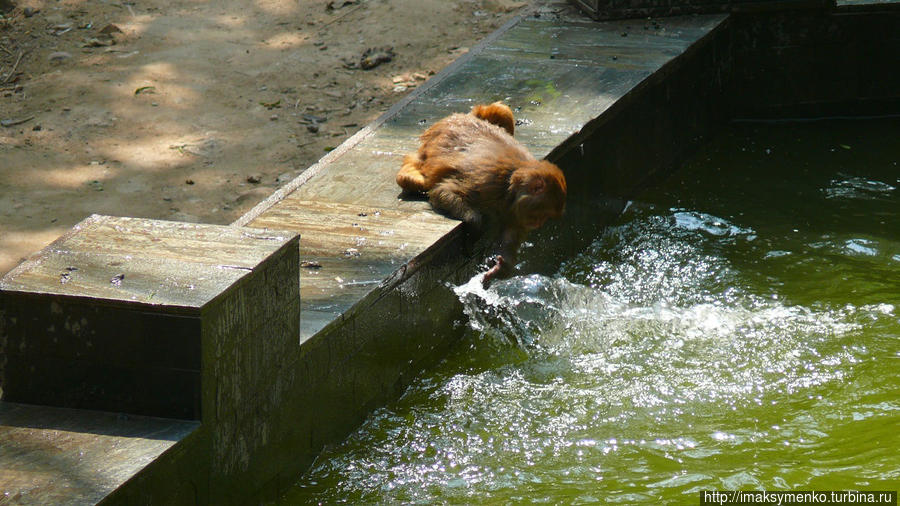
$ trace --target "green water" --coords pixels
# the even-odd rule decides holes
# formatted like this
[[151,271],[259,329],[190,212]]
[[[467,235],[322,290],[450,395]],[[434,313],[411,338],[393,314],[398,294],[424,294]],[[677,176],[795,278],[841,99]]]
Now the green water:
[[341,445],[329,449],[284,500],[289,503],[649,503],[698,504],[699,490],[897,489],[900,484],[900,188],[900,120],[730,126],[666,184],[633,202],[616,225],[596,232],[592,246],[563,264],[555,276],[530,275],[505,281],[484,292],[476,281],[455,289],[465,303],[470,334],[445,361],[416,381],[400,401],[378,411]]

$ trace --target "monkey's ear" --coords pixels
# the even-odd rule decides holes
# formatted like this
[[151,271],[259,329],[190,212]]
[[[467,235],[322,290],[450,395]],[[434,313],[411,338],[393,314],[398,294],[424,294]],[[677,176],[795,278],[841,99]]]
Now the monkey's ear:
[[529,183],[528,190],[530,194],[535,195],[542,193],[546,188],[546,183],[543,178],[536,177]]

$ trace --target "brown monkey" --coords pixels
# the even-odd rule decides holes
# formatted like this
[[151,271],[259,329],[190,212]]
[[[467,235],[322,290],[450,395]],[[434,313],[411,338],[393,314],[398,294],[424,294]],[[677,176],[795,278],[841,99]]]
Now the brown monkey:
[[500,251],[495,264],[485,275],[483,282],[487,285],[493,277],[507,277],[511,275],[519,247],[529,231],[538,228],[549,218],[559,218],[563,213],[567,189],[563,172],[551,162],[537,160],[512,136],[515,123],[511,109],[500,101],[489,105],[476,105],[469,114],[455,113],[441,120],[422,134],[420,147],[417,152],[406,156],[396,178],[397,183],[406,191],[427,193],[433,208],[480,227],[485,217],[498,223],[502,230]]

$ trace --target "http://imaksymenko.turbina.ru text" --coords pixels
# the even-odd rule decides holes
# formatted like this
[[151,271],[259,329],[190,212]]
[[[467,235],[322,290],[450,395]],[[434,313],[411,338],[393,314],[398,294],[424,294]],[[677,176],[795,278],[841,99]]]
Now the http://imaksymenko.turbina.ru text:
[[897,506],[897,491],[831,491],[827,490],[819,491],[713,491],[700,491],[700,504],[705,505],[796,505],[851,506],[866,505]]

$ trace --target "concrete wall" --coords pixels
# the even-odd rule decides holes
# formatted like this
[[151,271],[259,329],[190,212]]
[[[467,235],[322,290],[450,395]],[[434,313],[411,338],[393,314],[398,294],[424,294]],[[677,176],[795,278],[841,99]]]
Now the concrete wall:
[[731,44],[734,63],[730,87],[727,93],[732,118],[796,118],[900,114],[900,4],[874,5],[864,9],[850,7],[826,10],[734,14],[731,18],[733,25]]

